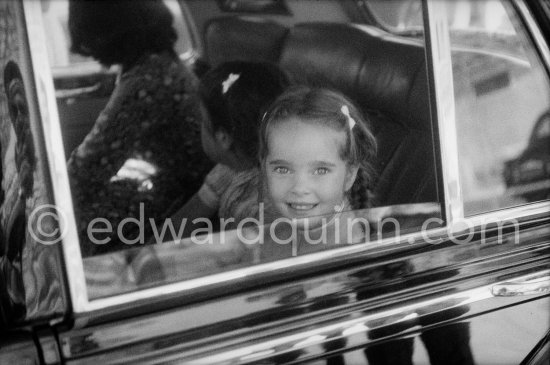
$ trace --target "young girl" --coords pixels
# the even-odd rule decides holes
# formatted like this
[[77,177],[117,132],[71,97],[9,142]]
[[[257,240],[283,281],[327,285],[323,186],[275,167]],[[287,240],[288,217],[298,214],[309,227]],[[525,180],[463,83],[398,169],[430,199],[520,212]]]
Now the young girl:
[[243,218],[258,216],[258,201],[259,167],[257,156],[259,122],[263,113],[273,100],[283,92],[288,85],[286,75],[276,67],[270,64],[236,61],[224,63],[201,78],[200,91],[207,115],[202,125],[201,135],[203,149],[210,159],[217,164],[207,176],[201,188],[172,218],[176,224],[186,219],[186,228],[184,237],[196,227],[191,222],[196,218],[210,218],[216,215],[229,223],[220,228],[225,229],[235,228]]
[[[260,157],[266,188],[266,200],[274,211],[270,240],[276,242],[262,247],[262,258],[267,260],[319,250],[331,243],[356,243],[365,238],[366,221],[361,224],[349,210],[364,208],[368,205],[368,191],[375,173],[372,164],[375,156],[376,142],[361,114],[351,101],[341,94],[330,90],[300,87],[289,90],[279,97],[264,115],[260,130]],[[292,247],[283,245],[292,242]]]

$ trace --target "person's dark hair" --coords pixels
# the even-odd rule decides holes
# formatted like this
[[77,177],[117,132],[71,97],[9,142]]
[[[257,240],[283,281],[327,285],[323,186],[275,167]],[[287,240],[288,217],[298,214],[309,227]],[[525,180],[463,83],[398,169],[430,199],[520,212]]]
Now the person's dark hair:
[[323,88],[312,88],[304,86],[299,86],[290,89],[275,100],[263,117],[260,129],[260,143],[259,150],[260,162],[264,163],[269,150],[268,139],[270,128],[278,123],[286,121],[291,118],[296,118],[305,123],[309,123],[345,132],[346,136],[346,143],[341,146],[340,154],[342,159],[350,166],[359,167],[357,177],[352,187],[348,193],[353,209],[361,209],[369,206],[369,196],[376,174],[373,164],[376,156],[376,140],[369,128],[368,122],[351,100],[339,92]]
[[108,66],[115,64],[120,64],[127,68],[145,54],[158,53],[166,51],[173,51],[174,44],[177,39],[177,34],[172,24],[173,20],[172,14],[165,4],[160,0],[70,0],[69,7],[69,28],[71,40],[71,51],[86,56],[90,56],[96,59],[101,63]]
[[266,63],[262,63],[239,61],[225,63],[206,73],[201,80],[200,87],[200,94],[210,117],[213,132],[222,129],[233,137],[233,146],[250,159],[256,161],[258,148],[258,133],[260,121],[263,114],[272,101],[282,93],[289,85],[287,76],[277,66]]

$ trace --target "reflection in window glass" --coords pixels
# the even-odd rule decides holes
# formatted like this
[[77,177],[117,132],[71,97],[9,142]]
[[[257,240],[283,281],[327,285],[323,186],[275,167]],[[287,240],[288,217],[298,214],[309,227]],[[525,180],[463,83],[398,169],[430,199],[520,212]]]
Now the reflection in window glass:
[[502,1],[446,3],[448,7],[459,6],[470,11],[460,30],[451,26],[450,35],[451,41],[461,186],[463,194],[465,214],[469,215],[530,202],[547,199],[550,186],[550,156],[548,139],[536,131],[544,129],[548,114],[550,91],[548,76],[523,25],[507,2]]
[[[261,226],[264,218],[254,221],[239,229],[212,232],[211,228],[203,227],[194,229],[190,237],[178,239],[174,242],[132,248],[107,254],[88,257],[84,259],[84,265],[89,298],[95,299],[133,291],[149,287],[186,280],[269,262],[346,247],[355,244],[371,245],[381,238],[397,237],[408,234],[418,232],[421,228],[432,229],[440,227],[443,222],[439,203],[421,203],[348,211],[338,214],[319,217],[327,222],[319,229],[305,231],[286,221],[279,221]],[[158,232],[164,240],[173,234],[169,229]],[[350,234],[356,241],[348,240]]]
[[[37,103],[30,62],[29,46],[23,32],[24,24],[21,17],[16,16],[20,11],[18,2],[2,1],[0,5],[0,22],[2,26],[2,37],[0,37],[0,113],[0,282],[0,328],[4,329],[7,322],[9,326],[33,318],[40,318],[65,311],[60,284],[62,275],[56,252],[60,241],[58,221],[50,199],[46,155],[38,141],[41,135],[40,119],[37,115]],[[47,280],[35,280],[38,278],[47,278]]]

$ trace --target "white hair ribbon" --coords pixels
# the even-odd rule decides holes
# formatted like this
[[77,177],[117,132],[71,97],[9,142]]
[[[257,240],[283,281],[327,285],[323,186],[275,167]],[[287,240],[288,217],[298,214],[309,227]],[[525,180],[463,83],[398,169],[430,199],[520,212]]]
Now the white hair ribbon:
[[341,108],[341,112],[347,117],[350,131],[351,131],[356,124],[356,121],[351,117],[349,109],[347,105],[343,105]]
[[222,94],[225,94],[234,83],[235,82],[239,79],[240,75],[241,74],[236,74],[230,73],[226,80],[222,82]]

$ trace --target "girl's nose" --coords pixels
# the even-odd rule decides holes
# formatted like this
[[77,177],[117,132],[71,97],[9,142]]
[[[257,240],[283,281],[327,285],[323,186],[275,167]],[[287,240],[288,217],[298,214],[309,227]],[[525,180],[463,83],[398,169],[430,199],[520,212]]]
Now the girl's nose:
[[297,195],[301,195],[306,194],[310,192],[310,184],[311,182],[309,176],[305,173],[296,173],[294,176],[293,185],[291,191],[293,193]]

